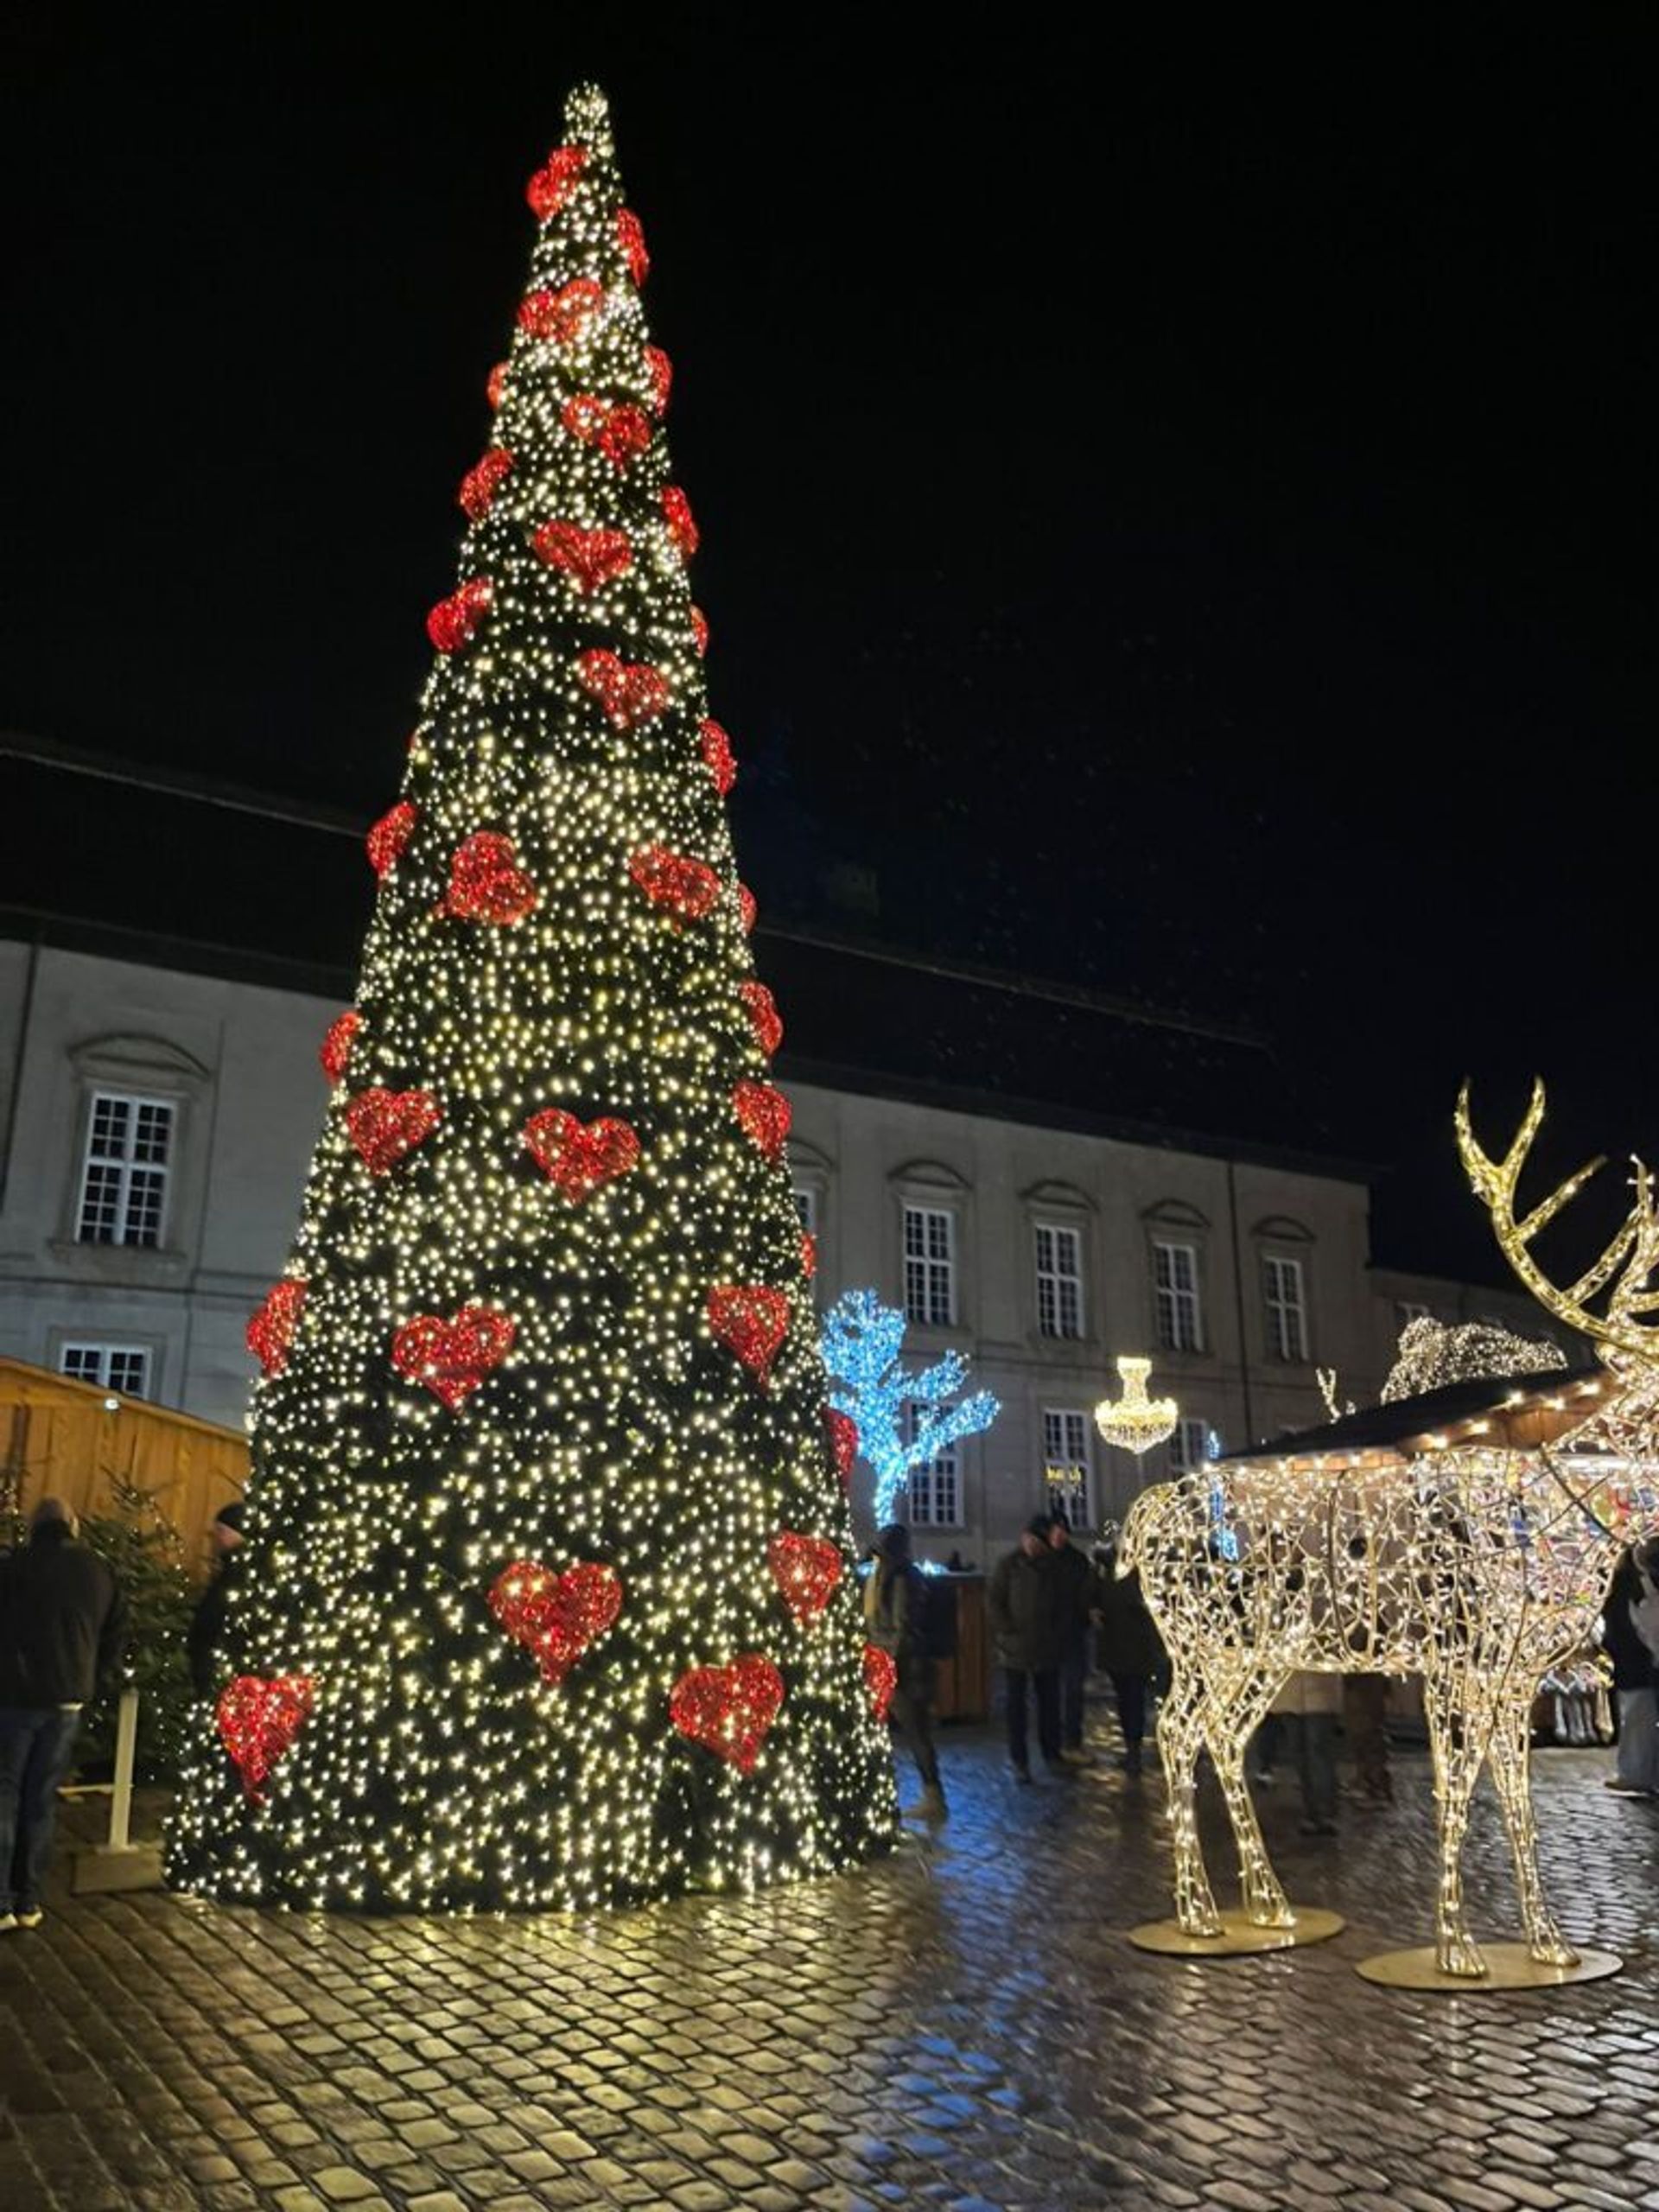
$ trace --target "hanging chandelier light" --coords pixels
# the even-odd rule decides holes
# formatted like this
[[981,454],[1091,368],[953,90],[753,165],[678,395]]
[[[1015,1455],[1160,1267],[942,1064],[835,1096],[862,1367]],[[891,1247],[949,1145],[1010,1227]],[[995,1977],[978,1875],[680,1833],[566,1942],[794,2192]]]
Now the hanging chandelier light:
[[1148,1399],[1146,1384],[1153,1364],[1148,1358],[1122,1355],[1115,1363],[1123,1387],[1120,1399],[1104,1399],[1095,1408],[1095,1420],[1099,1433],[1107,1444],[1139,1457],[1172,1435],[1178,1421],[1178,1406],[1173,1398]]

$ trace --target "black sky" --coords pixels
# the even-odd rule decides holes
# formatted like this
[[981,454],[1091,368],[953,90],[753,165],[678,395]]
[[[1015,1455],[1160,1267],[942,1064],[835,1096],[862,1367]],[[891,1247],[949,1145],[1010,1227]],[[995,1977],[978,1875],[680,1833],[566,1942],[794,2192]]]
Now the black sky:
[[773,10],[683,9],[518,39],[493,16],[455,18],[434,48],[257,45],[170,52],[35,25],[11,35],[4,111],[10,250],[1,721],[44,736],[373,811],[387,800],[427,662],[423,613],[449,585],[460,527],[453,486],[486,439],[485,373],[504,346],[532,237],[522,181],[555,138],[568,83],[595,73],[611,94],[623,171],[654,254],[647,308],[679,372],[669,434],[701,524],[713,703],[746,761],[736,821],[746,872],[772,913],[836,919],[822,880],[838,863],[874,872],[883,935],[1266,1027],[1296,1088],[1319,1087],[1350,1150],[1400,1166],[1382,1194],[1382,1249],[1412,1247],[1444,1197],[1472,1235],[1437,1244],[1451,1264],[1479,1252],[1450,1161],[1446,1116],[1466,1068],[1503,1114],[1539,1066],[1560,1100],[1564,1146],[1659,1150],[1659,1066],[1648,986],[1654,668],[1651,25],[1596,10],[1555,35],[1392,16],[1247,35],[1168,14],[1142,41],[965,12],[937,45],[896,45],[906,11],[844,11],[810,32],[779,31]]

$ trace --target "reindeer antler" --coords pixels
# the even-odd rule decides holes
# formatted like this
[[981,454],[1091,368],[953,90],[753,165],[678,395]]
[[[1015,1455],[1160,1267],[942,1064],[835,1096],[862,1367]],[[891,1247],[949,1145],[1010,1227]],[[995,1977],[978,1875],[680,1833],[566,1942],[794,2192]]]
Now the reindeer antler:
[[[1553,1193],[1517,1222],[1515,1207],[1520,1176],[1546,1109],[1542,1078],[1535,1078],[1531,1099],[1516,1138],[1501,1163],[1491,1160],[1478,1145],[1471,1130],[1467,1081],[1460,1090],[1454,1122],[1459,1155],[1476,1194],[1488,1210],[1500,1247],[1521,1281],[1542,1306],[1577,1331],[1647,1365],[1659,1363],[1654,1329],[1637,1318],[1659,1310],[1659,1294],[1650,1280],[1659,1265],[1659,1209],[1649,1170],[1638,1160],[1633,1162],[1635,1201],[1624,1224],[1598,1260],[1565,1290],[1551,1283],[1528,1248],[1605,1162],[1600,1155],[1567,1178]],[[1611,1281],[1605,1314],[1591,1313],[1586,1304]]]

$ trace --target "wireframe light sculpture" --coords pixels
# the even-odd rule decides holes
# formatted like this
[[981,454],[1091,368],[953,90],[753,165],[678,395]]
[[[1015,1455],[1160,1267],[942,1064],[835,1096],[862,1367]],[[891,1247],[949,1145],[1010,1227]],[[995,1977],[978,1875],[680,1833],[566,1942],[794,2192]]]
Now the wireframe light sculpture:
[[[1529,1770],[1529,1719],[1537,1684],[1587,1643],[1620,1550],[1659,1531],[1659,1338],[1649,1317],[1659,1310],[1659,1209],[1649,1170],[1636,1163],[1630,1213],[1606,1250],[1573,1285],[1557,1289],[1532,1255],[1536,1238],[1602,1163],[1596,1160],[1517,1220],[1516,1185],[1545,1108],[1541,1083],[1503,1161],[1490,1160],[1472,1137],[1465,1089],[1455,1117],[1460,1158],[1513,1268],[1546,1310],[1597,1344],[1602,1372],[1574,1378],[1554,1372],[1438,1392],[1387,1409],[1392,1440],[1376,1442],[1377,1416],[1359,1414],[1256,1456],[1147,1491],[1130,1510],[1118,1571],[1135,1569],[1171,1657],[1173,1681],[1158,1724],[1174,1843],[1176,1917],[1189,1936],[1219,1936],[1221,1926],[1194,1821],[1197,1758],[1207,1749],[1220,1778],[1239,1852],[1245,1916],[1260,1929],[1292,1929],[1297,1918],[1268,1858],[1244,1777],[1244,1748],[1286,1680],[1297,1670],[1421,1675],[1433,1762],[1440,1841],[1433,1965],[1442,1975],[1479,1980],[1488,1969],[1466,1923],[1459,1866],[1473,1789],[1489,1766],[1509,1832],[1529,1958],[1541,1968],[1571,1969],[1579,1960],[1547,1904],[1539,1873]],[[1464,1410],[1436,1420],[1448,1400]]]
[[1108,1445],[1130,1452],[1138,1459],[1173,1433],[1179,1416],[1177,1402],[1170,1398],[1150,1400],[1146,1388],[1153,1363],[1146,1357],[1120,1356],[1115,1363],[1124,1388],[1119,1400],[1103,1399],[1094,1408],[1097,1431]]

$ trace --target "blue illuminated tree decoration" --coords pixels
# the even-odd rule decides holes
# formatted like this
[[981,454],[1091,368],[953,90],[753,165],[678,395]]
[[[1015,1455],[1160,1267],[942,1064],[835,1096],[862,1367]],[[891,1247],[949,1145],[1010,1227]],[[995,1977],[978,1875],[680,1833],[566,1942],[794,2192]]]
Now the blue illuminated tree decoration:
[[988,1429],[1001,1408],[995,1395],[983,1391],[950,1403],[968,1381],[968,1362],[961,1352],[950,1350],[931,1367],[915,1371],[906,1370],[899,1358],[906,1323],[902,1311],[883,1306],[873,1290],[847,1292],[824,1316],[821,1350],[831,1379],[830,1403],[854,1421],[858,1431],[860,1452],[874,1472],[874,1509],[878,1525],[891,1521],[912,1469],[928,1462],[960,1438]]

